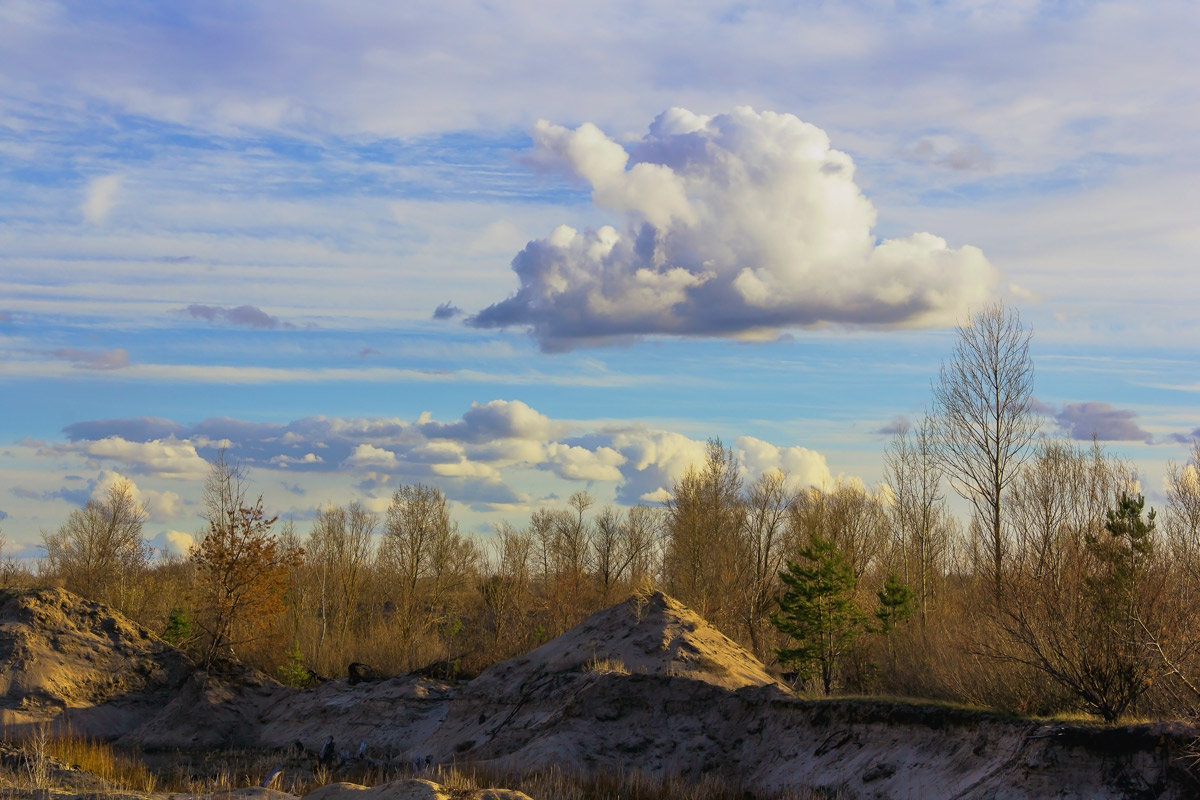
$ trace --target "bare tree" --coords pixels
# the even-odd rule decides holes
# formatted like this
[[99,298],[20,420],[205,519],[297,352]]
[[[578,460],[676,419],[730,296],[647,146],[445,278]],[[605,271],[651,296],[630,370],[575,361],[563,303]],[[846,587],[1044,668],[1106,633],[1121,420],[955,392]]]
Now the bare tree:
[[793,507],[790,540],[791,558],[810,545],[813,534],[817,534],[833,542],[851,568],[855,585],[879,561],[888,537],[889,519],[883,503],[859,484],[851,482],[839,482],[831,492],[813,486],[799,493]]
[[90,599],[109,604],[126,614],[137,612],[140,581],[150,557],[150,549],[142,537],[142,528],[149,515],[133,495],[133,487],[127,480],[117,480],[110,488],[103,500],[90,499],[83,508],[72,512],[65,523],[54,533],[43,533],[43,540],[51,570],[67,589]]
[[372,536],[377,523],[376,517],[358,502],[345,507],[326,507],[319,512],[307,541],[308,566],[317,584],[317,616],[319,624],[316,658],[321,661],[327,637],[332,627],[333,648],[338,652],[344,651],[348,632],[358,609],[372,551]]
[[501,523],[497,528],[495,537],[489,542],[490,556],[484,566],[486,571],[481,581],[479,589],[491,623],[493,652],[500,658],[512,648],[501,648],[501,644],[509,630],[528,608],[532,591],[532,565],[534,538],[530,532],[517,530],[507,523]]
[[1169,616],[1164,605],[1162,573],[1154,553],[1154,511],[1143,517],[1143,501],[1128,494],[1135,483],[1128,463],[1105,454],[1096,444],[1089,450],[1064,442],[1042,442],[1022,469],[1005,510],[1013,535],[999,619],[1002,635],[987,645],[993,656],[1030,666],[1071,694],[1085,708],[1111,721],[1147,691],[1156,668],[1149,643],[1165,639],[1160,634]]
[[595,577],[600,595],[600,601],[604,606],[609,603],[614,586],[621,578],[628,564],[621,547],[622,541],[622,514],[612,506],[605,506],[596,517],[594,522],[593,551],[592,559],[595,569]]
[[621,527],[621,547],[628,560],[627,577],[632,586],[637,587],[649,581],[657,574],[660,564],[659,548],[662,518],[660,510],[639,504],[627,510],[624,522]]
[[411,647],[418,628],[424,625],[424,619],[418,624],[418,611],[422,609],[421,583],[434,577],[438,570],[434,556],[445,549],[444,543],[453,533],[445,496],[438,488],[421,484],[402,486],[394,492],[386,517],[383,539],[378,552],[378,559],[384,573],[395,577],[393,588],[400,616],[402,645],[413,655]]
[[228,461],[224,447],[218,451],[215,458],[209,465],[209,471],[204,483],[201,500],[202,511],[201,515],[207,523],[220,522],[228,519],[229,515],[246,506],[246,490],[247,476],[245,471],[239,463]]
[[1163,517],[1163,529],[1179,575],[1178,582],[1180,591],[1189,605],[1194,602],[1200,604],[1200,438],[1192,441],[1188,454],[1188,460],[1182,465],[1172,462],[1168,464],[1166,480],[1166,504]]
[[795,495],[787,489],[787,475],[779,470],[772,470],[764,473],[747,488],[737,559],[735,563],[742,624],[749,638],[751,649],[759,658],[766,658],[770,648],[762,641],[762,632],[769,626],[769,616],[779,592],[779,573],[783,570],[786,559],[785,537]]
[[953,356],[942,364],[938,381],[933,386],[934,403],[938,415],[942,462],[955,490],[972,504],[984,532],[996,594],[1001,594],[1004,551],[1002,497],[1024,461],[1039,424],[1031,409],[1034,369],[1029,350],[1031,336],[1015,310],[996,304],[976,314],[967,326],[960,326]]
[[606,506],[594,519],[592,560],[601,606],[611,603],[614,587],[623,582],[635,585],[649,577],[651,553],[655,542],[655,519],[652,510],[640,504],[623,512],[611,506]]
[[927,611],[947,545],[947,521],[949,513],[941,488],[942,470],[937,451],[937,433],[932,418],[924,415],[910,430],[907,426],[896,434],[885,455],[885,475],[893,496],[892,511],[893,531],[900,554],[900,566],[904,583],[915,588],[922,629],[927,621]]
[[742,481],[732,451],[715,439],[708,442],[705,463],[698,469],[694,466],[672,487],[672,499],[667,503],[665,570],[668,590],[719,627],[735,622],[726,601],[731,595],[735,578],[733,567],[742,513]]

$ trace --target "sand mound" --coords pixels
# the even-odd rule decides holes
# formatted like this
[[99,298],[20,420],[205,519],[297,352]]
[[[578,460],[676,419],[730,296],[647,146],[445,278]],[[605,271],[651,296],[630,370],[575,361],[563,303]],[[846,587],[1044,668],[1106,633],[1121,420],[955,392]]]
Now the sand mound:
[[258,746],[262,722],[269,711],[287,702],[298,690],[286,687],[258,671],[236,665],[231,665],[223,672],[195,671],[159,710],[118,741],[122,744],[135,745],[148,750],[173,749],[208,749]]
[[633,596],[624,602],[598,612],[574,628],[524,656],[492,666],[460,690],[451,702],[447,719],[427,743],[428,751],[439,761],[458,759],[493,761],[504,768],[557,765],[581,771],[619,768],[636,755],[638,767],[652,773],[697,769],[722,759],[729,749],[704,731],[707,726],[726,734],[730,717],[743,718],[748,703],[754,707],[789,696],[787,690],[770,676],[760,662],[681,603],[659,592]]
[[[60,588],[0,593],[0,719],[7,728],[57,717],[65,710],[86,709],[124,699],[136,705],[159,702],[158,695],[178,687],[194,669],[188,658],[144,629],[105,606],[78,597]],[[72,713],[72,719],[84,724],[87,714]],[[122,710],[114,706],[114,716],[122,716]]]
[[470,686],[472,692],[507,693],[518,692],[531,681],[541,681],[548,675],[566,672],[591,671],[673,676],[701,681],[730,690],[771,685],[784,689],[754,656],[680,602],[659,591],[635,595],[621,603],[595,613],[579,625],[529,653],[486,669]]

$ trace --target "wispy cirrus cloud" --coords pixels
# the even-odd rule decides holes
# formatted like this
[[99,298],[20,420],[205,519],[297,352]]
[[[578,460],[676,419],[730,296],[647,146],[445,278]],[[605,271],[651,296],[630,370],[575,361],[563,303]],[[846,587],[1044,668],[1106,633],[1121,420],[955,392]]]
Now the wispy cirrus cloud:
[[114,174],[96,178],[89,182],[85,194],[85,198],[80,208],[85,219],[90,223],[100,223],[105,221],[115,206],[118,194],[122,185],[122,176]]
[[69,362],[73,368],[99,371],[122,370],[130,366],[129,354],[125,349],[97,350],[88,350],[73,348],[61,348],[44,352],[44,354],[56,359]]

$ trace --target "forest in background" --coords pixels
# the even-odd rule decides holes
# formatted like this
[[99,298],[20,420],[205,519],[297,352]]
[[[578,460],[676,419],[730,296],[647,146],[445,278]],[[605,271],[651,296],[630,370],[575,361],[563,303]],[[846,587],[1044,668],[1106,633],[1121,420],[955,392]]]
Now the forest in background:
[[[385,675],[418,670],[444,677],[466,676],[537,646],[634,591],[659,588],[681,600],[805,692],[930,698],[1033,714],[1083,712],[1105,719],[1194,717],[1200,702],[1200,442],[1194,443],[1185,464],[1168,464],[1166,502],[1157,510],[1145,507],[1133,468],[1094,441],[1089,447],[1043,434],[1034,410],[1030,334],[1014,310],[995,305],[965,324],[935,383],[929,413],[895,436],[885,451],[885,481],[874,490],[852,481],[824,487],[796,487],[779,471],[747,480],[730,449],[711,439],[705,459],[676,481],[664,505],[615,508],[578,491],[564,505],[535,510],[524,527],[500,525],[493,535],[477,538],[460,533],[441,490],[421,484],[398,487],[385,514],[377,515],[356,504],[322,509],[307,531],[272,518],[243,470],[223,454],[213,462],[203,495],[204,531],[187,557],[153,556],[141,534],[147,514],[120,482],[43,535],[46,557],[33,569],[7,559],[0,575],[7,586],[56,584],[117,609],[191,653],[202,665],[234,657],[295,685],[344,674],[353,662]],[[947,492],[961,494],[972,511],[965,521],[951,513]]]

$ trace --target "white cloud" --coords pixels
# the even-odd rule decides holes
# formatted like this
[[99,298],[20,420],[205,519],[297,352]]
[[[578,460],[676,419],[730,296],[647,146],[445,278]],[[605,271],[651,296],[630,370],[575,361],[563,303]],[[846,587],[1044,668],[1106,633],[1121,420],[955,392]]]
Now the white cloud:
[[[283,454],[278,455],[270,458],[268,462],[276,466],[283,468],[294,465],[310,465],[323,463],[323,459],[314,453],[310,452],[298,458]],[[287,440],[286,434],[284,439]]]
[[395,468],[399,462],[394,452],[365,443],[355,446],[353,453],[346,459],[345,463],[354,467],[387,468]]
[[184,512],[184,502],[180,494],[171,490],[159,491],[140,487],[132,480],[118,472],[103,469],[92,487],[91,499],[104,501],[112,487],[118,483],[128,484],[134,499],[147,513],[150,522],[162,522],[177,518]]
[[150,539],[150,543],[158,552],[177,556],[186,556],[195,543],[195,537],[185,532],[174,530],[167,530]]
[[819,452],[800,446],[782,447],[750,436],[743,436],[736,439],[736,454],[749,479],[754,480],[766,472],[778,469],[788,476],[790,486],[794,488],[813,486],[824,488],[832,486],[832,477],[824,456]]
[[674,107],[656,118],[647,136],[625,148],[589,123],[572,130],[542,122],[536,127],[534,161],[556,167],[591,184],[593,201],[624,216],[622,230],[609,226],[582,232],[562,224],[546,238],[530,242],[512,261],[521,284],[516,294],[467,319],[477,327],[527,326],[545,350],[559,350],[605,339],[646,334],[737,335],[827,323],[889,327],[948,325],[990,296],[997,276],[979,249],[972,247],[950,248],[944,239],[926,232],[877,242],[873,232],[877,213],[854,181],[854,165],[848,155],[831,148],[826,132],[793,116],[741,107],[730,113],[708,118]]
[[100,223],[105,221],[115,205],[117,197],[122,185],[122,175],[114,174],[96,178],[89,182],[81,208],[84,218],[90,223]]
[[544,440],[563,431],[563,426],[552,422],[549,418],[520,401],[494,400],[483,404],[473,403],[459,421],[447,424],[419,420],[422,432],[431,438],[441,438],[472,442],[483,442],[502,439]]
[[199,456],[193,444],[172,438],[142,442],[131,442],[116,435],[104,438],[63,445],[62,450],[82,453],[97,459],[108,459],[121,463],[133,471],[154,476],[187,480],[203,479],[209,473],[209,464]]
[[[289,474],[354,472],[358,493],[369,496],[402,483],[425,481],[441,486],[451,500],[477,508],[496,508],[522,502],[529,493],[512,488],[527,483],[543,496],[572,491],[578,482],[610,484],[616,500],[626,504],[662,501],[688,469],[704,462],[708,443],[674,431],[640,425],[616,425],[556,420],[519,401],[497,400],[473,405],[456,421],[440,422],[426,411],[411,422],[396,418],[307,418],[287,423],[259,423],[220,417],[189,426],[162,419],[100,420],[77,423],[67,428],[69,436],[90,437],[54,449],[120,459],[143,470],[174,477],[189,470],[193,478],[206,476],[209,465],[196,454],[192,443],[202,436],[228,441],[231,453],[252,470],[287,470]],[[784,469],[797,485],[828,485],[829,473],[823,454],[800,446],[781,446],[750,437],[737,438],[735,452],[749,480],[769,469]],[[139,495],[162,521],[179,517],[184,503],[176,493],[143,491]],[[187,439],[149,439],[164,429],[174,430]],[[132,437],[142,430],[148,441],[136,443],[111,434],[118,430]]]
[[574,480],[597,481],[621,481],[624,477],[620,469],[629,459],[611,447],[601,446],[593,450],[578,446],[574,446],[558,443],[551,443],[547,449],[553,471],[561,477]]
[[483,463],[464,459],[456,462],[445,462],[433,464],[430,468],[434,474],[445,477],[466,478],[475,478],[490,481],[499,481],[501,477],[500,471],[494,467]]

